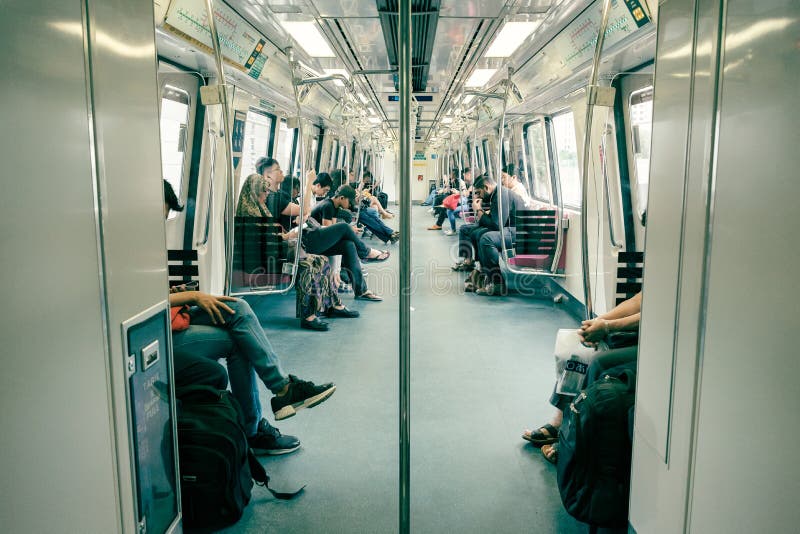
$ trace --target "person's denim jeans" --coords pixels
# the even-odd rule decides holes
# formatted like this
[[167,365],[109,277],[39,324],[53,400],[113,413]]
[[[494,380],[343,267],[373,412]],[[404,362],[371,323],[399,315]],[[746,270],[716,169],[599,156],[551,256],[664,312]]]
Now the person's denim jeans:
[[436,189],[435,189],[431,191],[429,195],[426,199],[422,204],[423,205],[429,205],[433,204],[434,201],[437,193],[436,194]]
[[384,223],[382,221],[376,209],[372,208],[362,209],[359,214],[359,223],[363,224],[368,229],[380,240],[384,242],[388,242],[392,236],[393,230]]
[[257,376],[273,394],[283,389],[290,382],[281,368],[278,356],[273,349],[258,319],[247,302],[238,300],[225,303],[236,312],[233,316],[224,312],[226,323],[221,325],[213,325],[210,316],[199,307],[190,308],[191,325],[187,330],[173,333],[173,346],[175,373],[190,366],[198,359],[216,360],[222,357],[226,358],[231,390],[244,412],[246,432],[250,435],[255,433],[262,414],[258,391]]

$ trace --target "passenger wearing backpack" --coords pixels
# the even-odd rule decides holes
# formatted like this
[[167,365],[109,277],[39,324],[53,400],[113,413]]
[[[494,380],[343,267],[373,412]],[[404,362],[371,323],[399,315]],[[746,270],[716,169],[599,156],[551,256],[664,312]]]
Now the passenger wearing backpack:
[[[283,436],[262,417],[257,378],[274,394],[271,405],[276,421],[292,417],[301,409],[314,407],[328,399],[336,389],[333,383],[318,385],[284,373],[277,355],[274,351],[258,319],[246,301],[226,296],[216,296],[198,291],[176,291],[169,294],[170,308],[183,310],[182,316],[189,322],[177,332],[174,320],[172,340],[176,382],[186,382],[185,373],[192,368],[199,383],[210,383],[203,379],[203,373],[210,367],[201,365],[202,360],[215,361],[221,357],[226,357],[231,390],[243,413],[244,430],[251,448],[257,453],[270,454],[284,454],[299,449],[299,441],[291,436]],[[179,211],[183,210],[169,182],[164,181],[164,213],[166,219],[170,210]],[[209,380],[220,380],[212,376]]]
[[[582,342],[595,347],[602,341],[623,332],[637,332],[641,313],[642,292],[639,292],[633,297],[621,303],[609,311],[591,320],[583,321],[578,334]],[[558,434],[562,423],[564,411],[568,409],[572,398],[560,395],[554,390],[549,402],[557,408],[551,421],[534,430],[525,429],[521,437],[537,447],[541,447],[542,454],[550,462],[555,464],[558,456]],[[594,370],[605,369],[636,360],[636,345],[619,351],[609,351],[596,357]],[[587,373],[592,372],[592,366]],[[586,381],[582,386],[586,388]]]

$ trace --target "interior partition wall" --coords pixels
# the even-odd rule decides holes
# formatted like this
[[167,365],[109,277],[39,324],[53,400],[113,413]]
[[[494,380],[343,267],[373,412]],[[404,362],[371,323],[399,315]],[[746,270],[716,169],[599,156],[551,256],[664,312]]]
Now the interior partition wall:
[[[5,368],[0,379],[0,447],[5,478],[0,488],[0,523],[7,532],[140,532],[139,513],[145,505],[135,497],[137,474],[131,416],[128,391],[130,365],[138,369],[139,359],[130,360],[122,325],[145,312],[167,316],[166,261],[159,148],[158,91],[152,2],[90,1],[81,2],[5,3],[0,21],[4,50],[0,64],[4,72],[2,114],[7,125],[14,124],[13,142],[0,143],[5,188],[1,208],[3,293],[9,310],[0,326]],[[165,336],[151,357],[170,360],[170,350]],[[31,44],[31,35],[48,43],[47,54]]]
[[[785,201],[799,196],[797,126],[800,119],[796,99],[800,61],[796,48],[800,8],[795,2],[685,1],[661,3],[658,32],[644,288],[639,360],[630,519],[636,531],[666,533],[795,532],[800,516],[795,498],[800,472],[792,444],[800,437],[795,378],[800,370],[795,348],[798,290],[795,267],[800,260],[799,219],[796,209],[784,209]],[[756,440],[742,439],[741,429],[754,424],[767,430]]]

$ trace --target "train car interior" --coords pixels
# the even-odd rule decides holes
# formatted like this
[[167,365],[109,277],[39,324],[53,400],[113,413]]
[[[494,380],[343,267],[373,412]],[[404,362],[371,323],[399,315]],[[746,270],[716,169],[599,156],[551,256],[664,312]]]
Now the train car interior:
[[[72,0],[35,2],[1,1],[5,188],[2,204],[3,291],[9,298],[0,331],[5,369],[0,380],[0,448],[4,470],[0,515],[3,532],[446,533],[788,533],[800,530],[800,469],[793,453],[800,431],[796,400],[798,300],[800,161],[800,3],[790,0]],[[215,436],[234,453],[205,443]]]

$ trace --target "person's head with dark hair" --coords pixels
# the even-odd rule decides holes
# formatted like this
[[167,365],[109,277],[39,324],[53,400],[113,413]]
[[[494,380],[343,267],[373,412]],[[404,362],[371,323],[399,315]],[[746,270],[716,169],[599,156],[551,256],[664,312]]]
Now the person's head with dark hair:
[[470,168],[466,167],[462,169],[462,174],[461,176],[464,181],[467,185],[467,186],[471,185],[473,181],[472,176],[472,172]]
[[349,210],[355,205],[356,199],[356,192],[354,188],[348,185],[341,185],[332,198],[334,205],[338,208],[342,208]]
[[475,179],[473,185],[473,189],[475,193],[478,197],[486,200],[496,187],[496,183],[489,175],[485,174]]
[[508,188],[512,188],[517,183],[518,179],[515,173],[515,166],[512,164],[508,164],[502,168],[501,173],[501,182],[504,187]]
[[267,181],[268,185],[273,192],[279,189],[285,177],[280,165],[276,159],[269,157],[263,157],[256,161],[256,169],[257,173],[262,175]]
[[282,191],[288,195],[292,200],[298,197],[300,193],[300,180],[296,177],[292,176],[282,182],[280,187]]
[[317,197],[325,197],[331,189],[333,185],[333,180],[331,175],[325,172],[320,172],[312,184],[312,190],[313,194]]
[[341,169],[336,169],[330,173],[331,181],[332,179],[331,187],[326,195],[330,198],[333,198],[334,193],[341,185],[345,185],[347,183],[347,179],[346,170],[339,168]]
[[171,211],[181,212],[184,208],[180,203],[176,194],[171,184],[167,181],[162,179],[164,196],[164,214],[165,220],[169,215],[170,210]]

